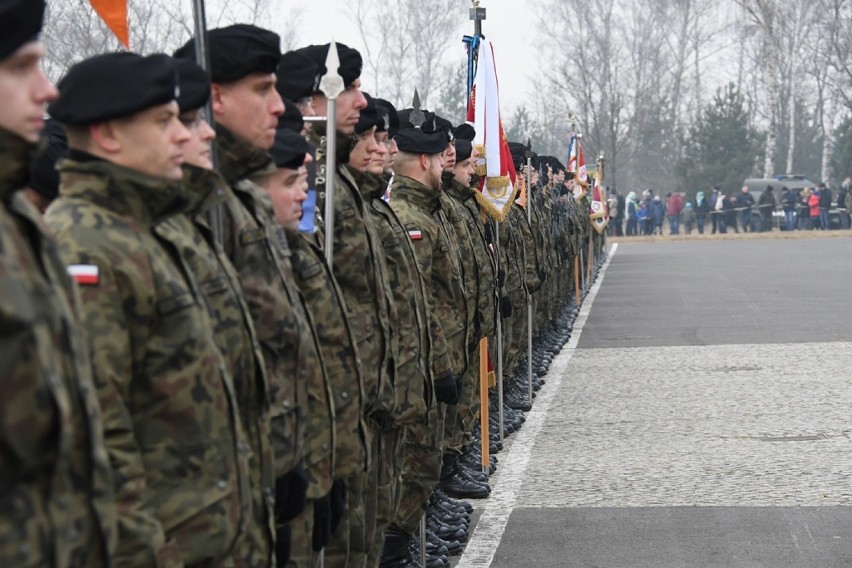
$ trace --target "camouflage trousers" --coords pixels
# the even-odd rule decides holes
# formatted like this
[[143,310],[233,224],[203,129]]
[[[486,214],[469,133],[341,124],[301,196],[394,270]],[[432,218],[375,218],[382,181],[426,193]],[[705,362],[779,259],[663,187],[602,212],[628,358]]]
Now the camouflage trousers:
[[[521,288],[510,293],[510,297],[513,307],[513,314],[508,320],[504,320],[504,326],[509,328],[509,336],[504,332],[504,360],[503,375],[506,380],[511,380],[514,376],[517,365],[521,357],[526,350],[527,330],[527,310],[526,291]],[[506,321],[511,321],[511,325],[506,326]]]
[[469,364],[466,372],[462,378],[462,393],[458,405],[447,405],[444,424],[444,441],[443,445],[446,452],[460,454],[464,446],[471,442],[471,428],[480,410],[479,365],[478,342],[476,349],[468,355]]
[[286,566],[289,568],[314,568],[319,566],[319,553],[314,552],[312,544],[314,520],[314,509],[312,500],[308,500],[304,511],[298,516],[290,522],[291,534],[291,551],[290,558]]
[[346,479],[347,489],[347,500],[343,516],[336,531],[325,549],[325,567],[330,568],[366,568],[367,532],[367,523],[365,507],[366,487],[368,483],[368,472],[361,471]]
[[399,505],[391,526],[395,530],[404,532],[410,535],[416,534],[430,497],[440,479],[443,451],[442,445],[446,405],[434,401],[428,413],[428,421],[406,427],[404,444]]
[[375,461],[378,465],[377,470],[377,484],[376,523],[372,546],[368,555],[367,565],[371,568],[375,568],[378,564],[382,553],[385,532],[393,520],[399,505],[401,494],[401,478],[404,455],[404,428],[394,428],[380,433]]

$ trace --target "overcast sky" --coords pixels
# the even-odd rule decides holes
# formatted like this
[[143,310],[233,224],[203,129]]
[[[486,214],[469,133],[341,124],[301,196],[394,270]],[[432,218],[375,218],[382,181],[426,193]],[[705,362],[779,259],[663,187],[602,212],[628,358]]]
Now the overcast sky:
[[[534,29],[535,16],[528,11],[529,0],[486,0],[481,3],[487,10],[487,19],[483,24],[483,34],[493,42],[501,91],[501,106],[505,117],[510,109],[523,104],[528,94],[529,73],[537,70],[539,65],[535,62]],[[300,44],[325,43],[334,39],[357,49],[363,49],[363,43],[360,39],[357,29],[346,12],[347,0],[316,0],[299,4],[302,10]],[[447,46],[446,61],[457,61],[464,66],[464,47],[461,41],[463,34],[473,34],[473,22],[466,19],[460,24],[457,41]],[[279,6],[275,17],[286,17],[286,6]],[[470,3],[460,0],[467,8]],[[523,34],[522,38],[518,36],[519,28]],[[285,4],[281,0],[273,3]],[[373,83],[368,80],[365,84]]]

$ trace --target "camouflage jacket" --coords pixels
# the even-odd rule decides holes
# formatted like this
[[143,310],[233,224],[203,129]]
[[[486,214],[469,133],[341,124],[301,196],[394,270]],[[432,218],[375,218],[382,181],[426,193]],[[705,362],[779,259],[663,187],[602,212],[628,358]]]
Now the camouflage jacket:
[[242,432],[237,397],[225,362],[219,353],[201,285],[187,269],[183,254],[192,244],[191,236],[162,226],[169,217],[183,213],[188,201],[181,186],[146,176],[110,163],[75,153],[73,158],[60,162],[60,196],[47,211],[46,220],[55,233],[65,263],[90,267],[90,278],[79,288],[103,416],[107,447],[114,470],[119,536],[116,563],[123,566],[153,566],[225,562],[252,518],[248,454],[239,450],[247,442]]
[[523,288],[526,270],[526,258],[522,235],[515,226],[513,212],[515,208],[513,203],[505,219],[499,225],[499,254],[506,264],[506,274],[504,288],[505,293],[516,292]]
[[417,262],[407,231],[383,196],[388,185],[390,176],[360,175],[359,186],[367,206],[368,213],[381,236],[397,318],[395,325],[396,370],[394,388],[396,403],[393,419],[395,425],[400,427],[425,421],[431,400],[432,382],[428,359],[430,347],[425,283],[417,267]]
[[508,218],[515,232],[521,238],[518,240],[519,246],[523,247],[523,269],[524,287],[528,293],[537,290],[540,286],[541,282],[538,275],[540,271],[536,244],[529,221],[527,219],[527,211],[519,205],[514,205],[511,209]]
[[[390,322],[395,318],[390,311],[394,309],[389,289],[389,280],[380,238],[366,212],[364,203],[355,181],[343,165],[339,165],[335,177],[335,185],[332,270],[343,296],[352,331],[356,336],[358,353],[364,374],[366,411],[369,416],[390,416],[394,407],[393,378],[394,364],[392,360]],[[325,140],[318,128],[311,132],[310,142],[317,148],[317,243],[324,248],[325,221],[322,217],[326,201],[325,190],[326,169]],[[349,137],[338,135],[339,147],[349,146]]]
[[280,477],[302,463],[305,421],[303,415],[307,399],[307,386],[311,373],[322,373],[301,296],[295,282],[286,237],[269,210],[268,198],[265,191],[246,178],[252,175],[275,168],[267,154],[241,141],[220,125],[217,129],[217,149],[219,170],[226,182],[224,200],[221,210],[224,250],[238,272],[262,350],[271,392],[272,441],[275,457],[275,475]]
[[368,430],[364,418],[362,374],[361,363],[357,356],[353,334],[350,328],[341,294],[320,250],[312,241],[311,235],[294,234],[286,231],[292,253],[292,264],[296,281],[306,302],[328,381],[333,409],[334,477],[347,478],[367,469],[368,457]]
[[103,439],[103,428],[88,353],[79,322],[78,297],[51,237],[38,212],[16,191],[24,185],[29,172],[30,143],[0,129],[0,319],[0,510],[0,566],[108,566],[114,551],[116,533],[112,476]]
[[186,215],[171,216],[163,222],[162,227],[176,232],[174,240],[179,243],[178,234],[192,234],[191,246],[181,253],[186,268],[195,278],[207,298],[216,341],[228,365],[240,407],[240,416],[248,444],[241,444],[240,450],[251,455],[250,467],[254,516],[241,545],[235,550],[235,561],[242,566],[267,566],[271,564],[274,539],[274,522],[272,488],[274,484],[274,457],[270,441],[270,394],[260,347],[236,271],[215,239],[209,219],[210,210],[222,204],[225,182],[215,171],[184,165],[184,187],[192,200]]
[[393,181],[391,207],[408,232],[421,274],[428,290],[427,302],[432,346],[430,362],[433,376],[436,380],[450,373],[461,376],[465,373],[467,361],[467,301],[462,282],[462,275],[458,252],[449,222],[441,207],[440,193],[410,178],[397,175]]

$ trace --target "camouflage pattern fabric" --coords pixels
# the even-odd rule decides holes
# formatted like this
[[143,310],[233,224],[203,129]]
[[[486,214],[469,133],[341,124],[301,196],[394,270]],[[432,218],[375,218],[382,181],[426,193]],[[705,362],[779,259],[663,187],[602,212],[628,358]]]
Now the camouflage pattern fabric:
[[103,438],[103,426],[87,349],[79,321],[79,299],[53,242],[37,211],[16,191],[23,187],[29,173],[29,158],[32,145],[0,128],[0,290],[0,376],[3,382],[0,391],[0,472],[0,566],[105,566],[113,555],[117,537],[112,475]]
[[250,453],[241,450],[248,442],[242,430],[236,391],[214,338],[205,298],[198,283],[186,269],[182,252],[191,246],[191,236],[161,230],[163,221],[184,211],[189,200],[180,185],[167,183],[96,159],[60,161],[60,198],[47,210],[46,221],[55,233],[63,260],[68,264],[97,266],[97,279],[81,287],[84,329],[88,332],[107,445],[114,473],[119,532],[116,565],[138,566],[224,563],[233,553],[253,516],[249,466]]

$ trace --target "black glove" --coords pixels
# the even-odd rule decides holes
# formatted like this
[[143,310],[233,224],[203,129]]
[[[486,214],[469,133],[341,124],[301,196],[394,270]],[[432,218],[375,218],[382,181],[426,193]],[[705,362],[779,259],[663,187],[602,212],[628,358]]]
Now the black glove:
[[345,514],[347,499],[347,485],[345,480],[339,478],[334,480],[331,490],[329,494],[330,500],[331,516],[331,527],[332,535],[335,533],[341,521]]
[[497,278],[497,282],[498,288],[503,288],[505,281],[506,274],[504,269],[500,268],[502,269],[498,269]]
[[275,507],[276,519],[278,523],[288,523],[298,516],[304,509],[306,505],[306,494],[308,483],[302,466],[300,464],[282,476],[276,479],[275,486]]
[[330,541],[332,533],[332,521],[331,504],[329,494],[313,502],[314,508],[314,522],[312,538],[312,547],[315,552],[322,550]]
[[370,417],[373,421],[378,427],[380,431],[387,431],[391,430],[394,426],[393,420],[387,412],[383,411],[379,411],[372,414]]
[[492,225],[490,221],[486,221],[484,225],[484,234],[487,245],[493,243],[494,238],[493,237],[493,229]]
[[547,281],[547,276],[545,272],[543,271],[539,271],[538,273],[538,277],[541,284],[545,283],[546,279]]
[[511,317],[513,312],[513,306],[511,300],[508,296],[502,296],[499,301],[499,308],[502,319],[507,319]]
[[461,394],[460,382],[454,374],[449,373],[434,381],[434,387],[436,399],[440,402],[451,405],[455,404],[459,401]]
[[291,527],[289,524],[276,528],[276,541],[275,545],[276,549],[276,566],[285,566],[290,558],[291,546]]

